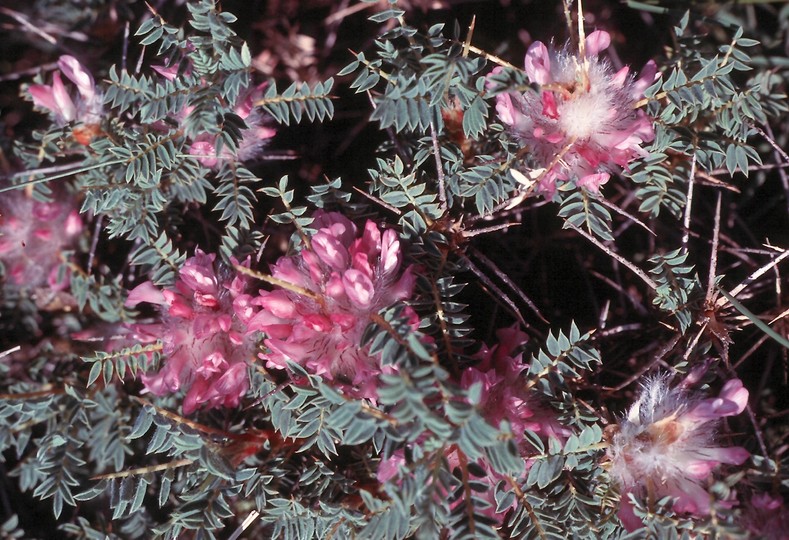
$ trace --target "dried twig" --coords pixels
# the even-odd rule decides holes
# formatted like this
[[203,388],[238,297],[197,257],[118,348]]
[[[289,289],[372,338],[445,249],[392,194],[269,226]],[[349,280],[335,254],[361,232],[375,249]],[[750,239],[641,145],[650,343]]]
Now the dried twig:
[[717,270],[717,259],[719,242],[720,230],[721,198],[721,193],[717,192],[717,197],[713,233],[708,280],[705,299],[708,303],[712,302],[714,293]]
[[651,290],[656,291],[658,287],[657,283],[653,280],[641,269],[602,243],[596,238],[587,232],[575,226],[568,222],[566,222],[567,226],[573,229],[595,245],[611,257],[631,270],[648,285]]
[[469,251],[487,267],[495,273],[497,277],[503,281],[541,320],[547,323],[548,321],[544,318],[535,304],[506,274],[499,269],[495,263],[477,249],[470,247]]
[[684,216],[683,223],[684,230],[682,238],[682,245],[687,250],[690,232],[691,214],[695,180],[696,168],[696,155],[694,152],[691,162],[691,169],[688,182],[687,199]]

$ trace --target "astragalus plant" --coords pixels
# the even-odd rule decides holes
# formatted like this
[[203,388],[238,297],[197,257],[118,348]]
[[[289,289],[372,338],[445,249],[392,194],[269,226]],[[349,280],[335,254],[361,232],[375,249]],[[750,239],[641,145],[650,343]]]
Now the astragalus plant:
[[663,7],[657,3],[413,2],[166,2],[33,0],[27,6],[0,9],[12,31],[4,48],[30,51],[23,61],[3,60],[13,113],[0,117],[15,142],[0,138],[0,261],[3,271],[0,328],[0,505],[2,538],[392,538],[786,538],[787,471],[787,227],[789,223],[784,39],[789,27],[787,12],[771,5]]

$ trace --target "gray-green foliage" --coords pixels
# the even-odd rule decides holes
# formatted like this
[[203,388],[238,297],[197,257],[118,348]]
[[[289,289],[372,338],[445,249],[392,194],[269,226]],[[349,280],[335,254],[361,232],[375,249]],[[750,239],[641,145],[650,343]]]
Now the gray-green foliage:
[[[286,124],[304,119],[321,121],[332,117],[331,79],[312,87],[295,83],[280,94],[273,80],[256,93],[249,48],[230,28],[236,17],[220,10],[213,1],[189,2],[189,32],[171,26],[156,13],[147,19],[135,34],[140,43],[156,53],[160,71],[173,70],[166,76],[149,68],[142,73],[130,73],[125,66],[111,66],[103,96],[109,121],[101,125],[102,135],[93,138],[75,174],[75,187],[85,194],[81,212],[103,217],[108,238],[124,238],[136,244],[130,261],[152,271],[155,284],[171,283],[186,254],[174,245],[183,209],[209,203],[222,230],[221,253],[238,255],[250,249],[241,242],[251,242],[251,249],[259,248],[260,238],[255,235],[255,186],[263,182],[240,161],[238,150],[248,125],[237,112],[239,108],[258,107],[264,122]],[[40,144],[21,147],[22,156],[31,170],[61,154],[59,145],[70,140],[60,127],[39,135]],[[208,138],[213,141],[214,155],[203,155],[193,147],[195,142]],[[39,182],[48,178],[40,175],[27,181]],[[74,151],[81,149],[70,141]]]
[[[61,529],[73,538],[222,537],[252,512],[259,513],[250,534],[280,538],[629,538],[615,515],[618,495],[602,463],[606,443],[598,396],[581,396],[603,362],[592,331],[584,332],[573,321],[562,330],[539,331],[523,346],[526,368],[507,381],[541,428],[491,422],[483,405],[484,380],[466,385],[462,373],[482,362],[480,329],[465,295],[472,287],[469,248],[473,234],[519,197],[531,198],[509,171],[531,159],[497,122],[492,105],[496,94],[525,89],[525,73],[509,67],[492,74],[488,59],[469,50],[457,30],[449,38],[441,24],[422,32],[406,24],[403,11],[394,3],[369,19],[388,25],[370,51],[356,53],[338,76],[351,76],[350,88],[372,95],[371,119],[396,140],[369,163],[369,195],[383,204],[418,270],[417,293],[411,301],[386,307],[372,319],[360,346],[385,367],[374,399],[358,399],[293,361],[275,374],[249,357],[250,387],[238,410],[202,411],[187,419],[178,415],[180,396],[140,396],[139,374],[166,358],[162,344],[124,344],[118,351],[85,354],[77,369],[41,391],[48,375],[40,364],[29,368],[31,381],[0,384],[0,450],[13,458],[20,488],[52,503],[56,517],[87,501],[110,508],[93,522],[78,515]],[[311,233],[310,208],[347,206],[352,197],[339,178],[314,187],[303,203],[288,178],[262,179],[236,157],[247,124],[233,107],[253,89],[250,48],[231,29],[235,19],[209,0],[188,3],[190,29],[175,28],[154,13],[135,35],[174,77],[111,67],[103,97],[109,119],[87,148],[74,143],[62,126],[34,133],[32,143],[19,144],[20,158],[31,170],[53,161],[67,150],[81,157],[72,182],[84,195],[82,212],[100,219],[106,239],[129,241],[128,264],[142,268],[156,285],[171,284],[189,254],[181,238],[185,211],[205,207],[219,233],[214,243],[226,260],[263,252],[257,192],[282,210],[265,216],[278,227],[295,229],[293,250]],[[761,160],[749,141],[755,126],[784,108],[763,75],[737,86],[734,78],[749,67],[746,49],[756,44],[737,31],[716,56],[700,49],[701,37],[686,36],[686,18],[677,29],[678,49],[660,79],[648,89],[644,107],[655,120],[656,139],[628,173],[643,219],[682,216],[690,170],[742,172]],[[677,318],[682,334],[697,320],[698,281],[685,249],[658,255],[637,253],[650,264],[653,305]],[[273,80],[255,96],[255,106],[283,128],[293,121],[327,121],[333,116],[332,78],[312,85],[295,81],[280,92]],[[555,196],[555,215],[616,250],[615,215],[601,197],[568,181]],[[70,279],[79,312],[114,323],[131,319],[123,305],[123,277],[97,276],[88,269]],[[652,536],[688,538],[692,526],[707,535],[740,534],[732,517],[695,521],[673,515],[669,501],[658,501],[648,509],[634,499],[635,514],[646,517]],[[214,138],[216,155],[196,157],[189,149],[202,135]],[[7,537],[19,536],[13,517],[0,530]],[[28,179],[46,196],[45,175]],[[387,465],[394,469],[387,481],[379,479]],[[418,312],[418,331],[409,308]]]
[[[761,158],[749,141],[757,127],[765,124],[769,116],[777,116],[786,111],[783,95],[775,90],[776,79],[758,72],[743,85],[735,82],[752,70],[749,49],[758,44],[755,40],[743,37],[743,28],[734,30],[730,43],[711,51],[705,49],[702,37],[688,32],[689,12],[675,29],[678,45],[661,78],[645,91],[647,110],[655,119],[655,140],[648,149],[650,155],[633,167],[629,175],[639,186],[635,193],[641,203],[639,210],[655,217],[664,209],[679,217],[685,204],[687,186],[692,170],[710,172],[724,167],[731,175],[738,171],[747,175],[751,164],[761,164]],[[678,154],[686,157],[679,163],[669,158]]]

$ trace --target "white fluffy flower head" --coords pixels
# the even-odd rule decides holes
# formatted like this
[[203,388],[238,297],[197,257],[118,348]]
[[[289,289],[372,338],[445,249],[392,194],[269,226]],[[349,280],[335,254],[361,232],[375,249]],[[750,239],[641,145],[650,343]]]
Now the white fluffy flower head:
[[750,454],[741,447],[717,447],[714,441],[718,419],[738,414],[747,406],[748,392],[738,379],[727,381],[718,398],[698,399],[681,387],[670,388],[668,376],[661,375],[647,380],[643,385],[639,397],[619,424],[609,429],[610,445],[608,449],[611,476],[622,488],[622,506],[619,516],[628,528],[635,528],[640,524],[629,505],[628,492],[654,500],[667,496],[676,497],[675,511],[696,514],[707,514],[709,510],[709,496],[702,483],[719,463],[742,464]]

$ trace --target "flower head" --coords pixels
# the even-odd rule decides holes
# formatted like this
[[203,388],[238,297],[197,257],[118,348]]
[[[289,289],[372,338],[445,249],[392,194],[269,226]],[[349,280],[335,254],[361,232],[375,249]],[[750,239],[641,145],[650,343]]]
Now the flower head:
[[610,435],[610,445],[608,449],[611,476],[619,483],[622,493],[619,517],[630,531],[642,524],[634,514],[628,496],[631,492],[641,497],[648,495],[655,500],[667,496],[677,497],[674,508],[677,512],[701,515],[709,514],[709,495],[703,485],[713,469],[721,463],[740,465],[749,457],[749,453],[742,447],[718,447],[714,441],[716,424],[720,418],[740,414],[747,404],[748,392],[738,379],[729,380],[723,387],[718,398],[699,399],[692,397],[682,388],[670,388],[666,376],[658,376],[644,383],[640,396]]
[[183,405],[184,414],[189,414],[202,406],[213,407],[237,407],[249,384],[246,362],[255,358],[256,336],[247,327],[247,312],[250,296],[244,293],[247,280],[233,271],[215,268],[215,255],[196,250],[195,256],[185,262],[174,289],[160,290],[150,282],[143,283],[130,292],[126,305],[135,306],[142,302],[160,305],[163,309],[160,323],[151,325],[135,325],[136,332],[143,340],[160,339],[163,343],[164,365],[157,374],[146,374],[141,377],[147,390],[158,396],[184,389],[186,393]]
[[[52,85],[33,84],[28,87],[28,91],[32,98],[35,105],[49,111],[54,117],[57,124],[62,125],[75,121],[90,125],[99,124],[102,116],[102,94],[97,90],[92,76],[76,58],[68,55],[62,55],[58,61],[59,71],[54,72]],[[63,82],[61,73],[76,86],[77,93],[70,93]]]
[[[285,369],[287,360],[297,362],[313,373],[342,384],[356,396],[375,398],[378,374],[384,371],[379,359],[361,345],[362,334],[374,315],[384,308],[410,297],[416,279],[410,267],[401,273],[402,254],[397,233],[390,229],[382,232],[374,222],[368,220],[360,237],[355,225],[341,214],[319,212],[312,225],[318,230],[310,239],[310,247],[303,246],[296,255],[281,258],[272,268],[271,276],[283,283],[283,287],[261,292],[253,302],[261,308],[250,323],[250,327],[263,331],[269,336],[265,341],[268,352],[262,356],[270,368]],[[419,324],[416,314],[408,308],[415,327]]]
[[266,126],[264,116],[254,108],[254,102],[262,97],[267,84],[263,83],[242,95],[234,108],[234,112],[244,121],[247,127],[241,131],[241,137],[235,151],[230,151],[226,146],[217,154],[217,135],[201,134],[191,144],[189,152],[196,157],[204,167],[215,168],[222,160],[235,159],[243,162],[257,158],[261,153],[264,146],[276,133],[273,128]]
[[536,189],[550,199],[556,191],[556,181],[575,181],[577,185],[595,193],[611,174],[645,153],[641,145],[654,139],[652,123],[643,111],[634,109],[634,105],[655,78],[656,66],[651,60],[645,67],[639,79],[635,80],[626,66],[614,73],[610,65],[597,55],[611,44],[609,33],[596,30],[585,39],[582,55],[565,49],[555,50],[538,41],[529,47],[525,60],[525,70],[529,78],[539,88],[522,94],[501,94],[497,96],[496,108],[501,121],[509,127],[514,137],[530,149],[530,153],[538,168],[544,169]]
[[570,433],[559,424],[556,418],[534,399],[534,394],[527,389],[522,373],[528,369],[528,365],[523,363],[521,353],[514,354],[520,346],[526,342],[527,335],[514,327],[497,330],[499,343],[490,349],[484,348],[479,355],[479,363],[464,370],[461,377],[461,387],[468,388],[475,383],[481,383],[482,387],[479,406],[484,417],[491,425],[498,427],[502,420],[508,420],[516,440],[520,443],[524,441],[524,433],[527,429],[544,436],[551,436],[557,439],[563,439]]
[[789,512],[782,498],[765,493],[753,495],[743,512],[742,524],[744,529],[751,533],[751,537],[766,540],[789,540]]
[[58,280],[59,266],[62,261],[62,251],[72,246],[82,230],[82,223],[79,214],[70,200],[63,201],[41,202],[17,192],[0,195],[0,260],[4,264],[7,278],[9,282],[21,287],[38,287],[46,284],[55,291],[63,290],[68,284],[68,280]]

